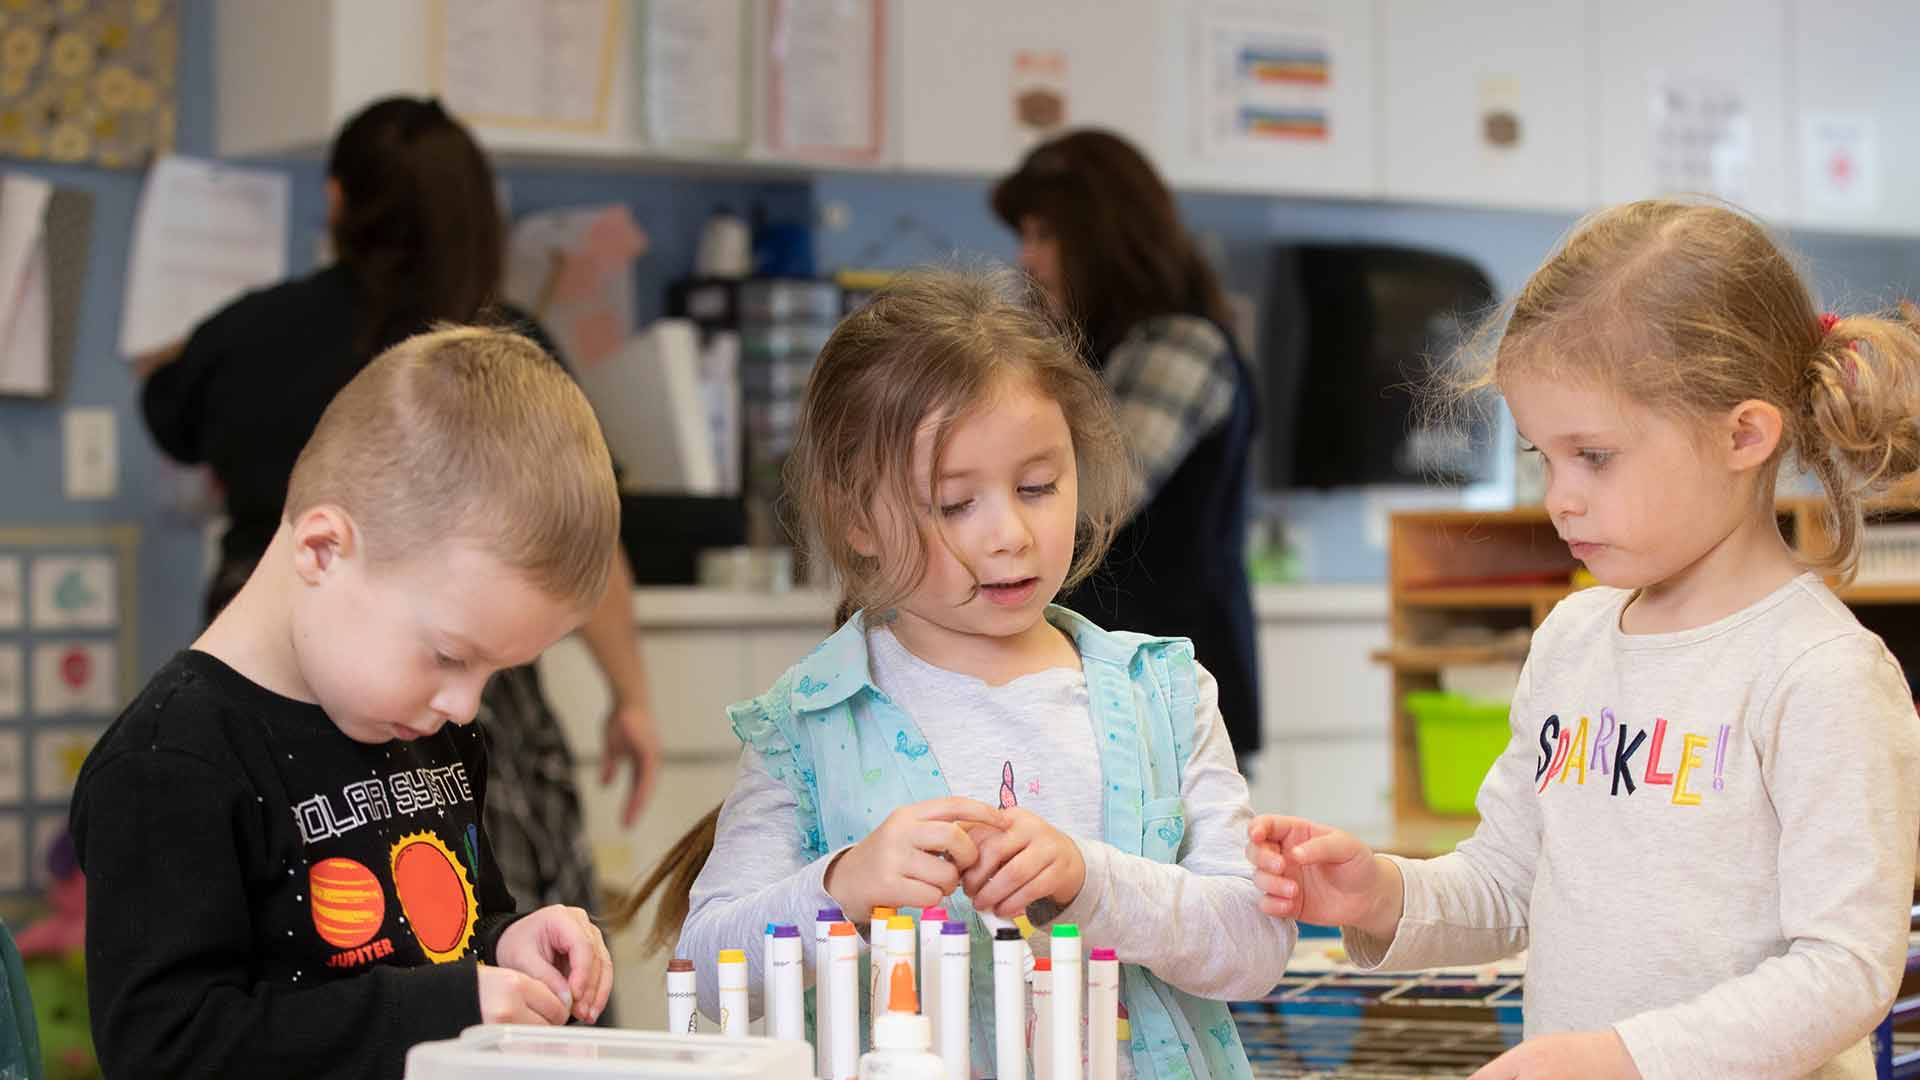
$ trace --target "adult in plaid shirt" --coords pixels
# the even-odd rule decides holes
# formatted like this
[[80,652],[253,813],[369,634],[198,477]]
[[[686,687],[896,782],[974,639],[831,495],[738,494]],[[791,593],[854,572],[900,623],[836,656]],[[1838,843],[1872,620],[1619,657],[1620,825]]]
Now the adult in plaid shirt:
[[1082,129],[1041,144],[991,193],[992,210],[1020,236],[1020,264],[1081,331],[1086,359],[1104,374],[1143,476],[1141,498],[1100,573],[1059,601],[1108,627],[1188,637],[1219,683],[1220,705],[1237,755],[1243,757],[1261,745],[1253,614],[1244,556],[1250,491],[1249,452],[1259,424],[1255,389],[1231,336],[1221,287],[1180,220],[1172,195],[1142,153],[1109,132]]

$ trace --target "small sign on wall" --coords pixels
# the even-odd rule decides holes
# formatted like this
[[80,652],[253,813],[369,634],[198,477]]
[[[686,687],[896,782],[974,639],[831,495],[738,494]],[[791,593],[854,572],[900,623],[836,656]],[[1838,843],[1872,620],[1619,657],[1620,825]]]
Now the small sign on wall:
[[35,645],[34,650],[33,711],[42,718],[76,714],[113,715],[121,706],[117,685],[117,659],[114,645],[106,642],[86,641],[68,641]]
[[116,624],[117,580],[113,558],[104,555],[34,559],[32,573],[32,626],[33,630],[110,629]]

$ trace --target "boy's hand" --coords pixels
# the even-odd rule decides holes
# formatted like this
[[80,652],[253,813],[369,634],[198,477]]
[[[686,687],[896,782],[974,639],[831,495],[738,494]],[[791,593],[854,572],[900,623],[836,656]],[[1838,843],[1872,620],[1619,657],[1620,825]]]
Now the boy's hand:
[[1254,883],[1266,894],[1260,901],[1261,910],[1270,915],[1329,926],[1354,926],[1373,938],[1392,939],[1402,912],[1403,894],[1399,871],[1390,861],[1377,857],[1366,845],[1342,831],[1301,819],[1274,815],[1260,815],[1250,823],[1247,855],[1254,868]]
[[601,932],[581,908],[553,904],[513,922],[501,936],[494,953],[497,964],[532,977],[544,986],[560,1007],[557,1023],[564,1023],[569,1014],[585,1023],[594,1023],[604,1008],[612,987],[612,961]]
[[482,964],[478,968],[479,1002],[482,1022],[490,1024],[564,1024],[568,1014],[566,1005],[541,981],[513,969]]
[[1028,809],[1013,807],[1001,811],[1007,822],[1000,832],[979,834],[978,859],[962,874],[962,882],[974,906],[1010,919],[1023,913],[1031,903],[1047,897],[1064,909],[1078,896],[1085,882],[1086,866],[1076,841]]
[[1641,1075],[1618,1034],[1610,1029],[1604,1031],[1550,1034],[1529,1039],[1503,1054],[1473,1074],[1470,1080],[1560,1080],[1566,1078],[1601,1080],[1640,1080]]
[[840,854],[827,868],[824,887],[851,920],[863,921],[874,906],[934,907],[959,884],[961,873],[976,862],[979,849],[963,823],[995,829],[1003,827],[1003,812],[974,799],[953,796],[897,807],[871,834]]

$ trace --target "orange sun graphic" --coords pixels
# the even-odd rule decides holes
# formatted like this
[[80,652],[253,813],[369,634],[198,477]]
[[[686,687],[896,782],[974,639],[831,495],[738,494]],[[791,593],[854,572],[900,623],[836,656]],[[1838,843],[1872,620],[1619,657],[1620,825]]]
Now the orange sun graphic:
[[335,856],[314,864],[309,871],[312,914],[317,932],[329,944],[342,949],[355,948],[367,942],[380,930],[385,914],[385,897],[380,883],[371,870],[357,861]]
[[422,950],[436,964],[460,959],[468,947],[477,918],[477,900],[465,869],[447,846],[433,833],[423,832],[402,836],[391,849],[392,875],[400,905]]

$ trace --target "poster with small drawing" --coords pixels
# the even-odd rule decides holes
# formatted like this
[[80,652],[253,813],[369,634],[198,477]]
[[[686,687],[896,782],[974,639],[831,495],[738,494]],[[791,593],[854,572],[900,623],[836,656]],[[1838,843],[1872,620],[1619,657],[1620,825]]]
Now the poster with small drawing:
[[19,630],[24,621],[23,562],[18,556],[0,556],[0,630]]
[[0,731],[0,805],[19,803],[24,796],[25,788],[24,771],[25,749],[25,733],[21,731]]
[[42,728],[33,734],[33,795],[36,802],[47,803],[63,802],[70,797],[79,771],[99,734],[94,728]]
[[12,643],[0,643],[0,721],[16,720],[22,717],[25,709],[25,689],[24,652],[20,645]]
[[38,557],[32,563],[32,625],[34,630],[112,629],[116,621],[116,566],[112,557],[105,555]]
[[67,814],[37,815],[32,826],[33,845],[28,870],[29,879],[35,888],[41,888],[48,884],[51,877],[49,866],[51,852],[55,843],[67,833]]
[[17,891],[26,884],[26,824],[23,815],[10,813],[0,813],[0,891]]
[[109,717],[118,711],[121,704],[116,685],[117,663],[115,646],[110,642],[70,641],[35,645],[33,656],[33,708],[37,717],[46,718],[79,714]]

